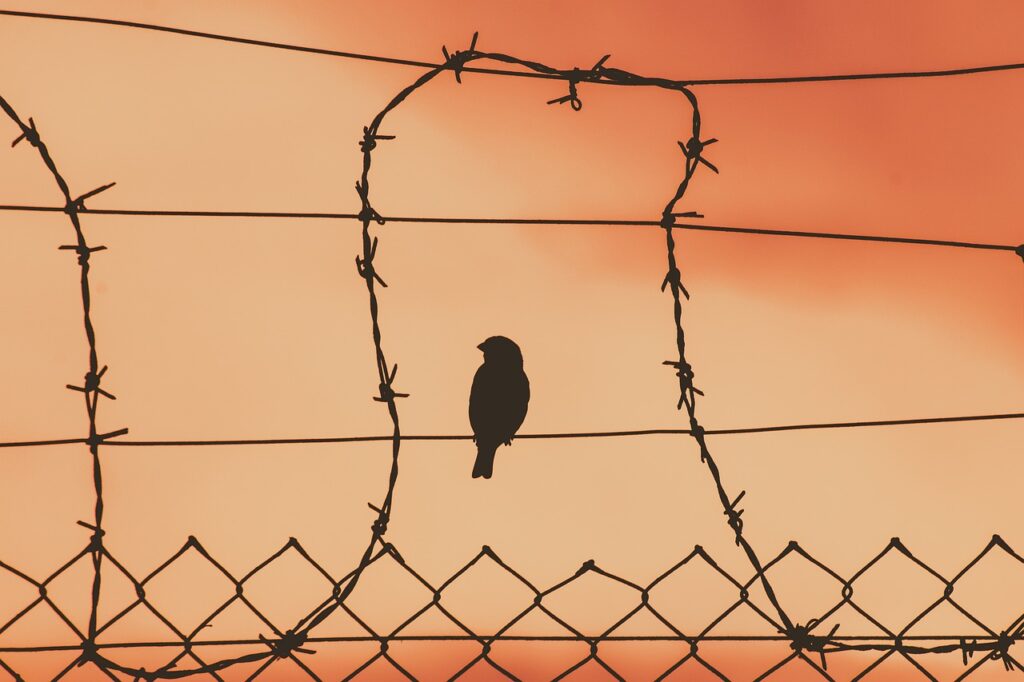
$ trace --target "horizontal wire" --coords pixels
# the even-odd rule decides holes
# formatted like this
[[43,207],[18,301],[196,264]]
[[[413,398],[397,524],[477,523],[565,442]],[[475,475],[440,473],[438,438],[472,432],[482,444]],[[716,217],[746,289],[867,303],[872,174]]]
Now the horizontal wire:
[[[478,635],[411,635],[381,636],[363,635],[310,637],[305,640],[306,644],[327,643],[342,643],[424,641],[460,641],[477,642],[487,640],[493,643],[503,641],[576,642],[588,642],[595,639],[601,642],[750,642],[786,642],[790,639],[782,635],[714,635],[689,637],[677,635],[615,635],[584,637],[569,635],[503,635],[482,634]],[[998,640],[998,636],[978,634],[974,635],[906,635],[898,638],[903,641],[913,641],[958,642],[965,639],[982,642]],[[159,641],[155,642],[126,642],[96,643],[97,649],[163,648],[184,646],[182,641]],[[82,650],[79,645],[0,646],[0,653],[32,653]],[[190,640],[189,646],[221,646],[266,645],[266,640],[254,639]],[[832,635],[830,642],[894,642],[897,637],[882,635]]]
[[[769,433],[791,431],[917,425],[1024,419],[1024,412],[1012,413],[905,419],[777,425],[704,430],[704,435],[735,435]],[[137,447],[263,445],[352,443],[393,441],[395,437],[388,435],[358,436],[291,438],[189,440],[123,440],[114,438],[104,441],[104,446]],[[515,440],[541,440],[629,437],[659,435],[692,435],[691,429],[640,429],[612,431],[520,434],[515,436]],[[412,435],[399,436],[400,441],[468,441],[473,439],[472,435]],[[0,447],[25,447],[85,443],[86,439],[67,439],[0,443]]]
[[[440,68],[442,64],[423,61],[291,44],[126,20],[10,10],[0,10],[0,15],[50,20],[96,24],[152,31],[240,44],[335,57],[432,69]],[[949,69],[794,76],[702,79],[684,79],[676,81],[682,85],[749,85],[896,79],[946,77],[1019,70],[1024,69],[1024,63],[1003,64]],[[484,74],[553,80],[572,80],[568,75],[464,66],[460,71]],[[628,83],[596,79],[590,83],[608,85],[633,85]]]
[[[756,235],[892,243],[1015,252],[1021,247],[1013,245],[881,235],[743,227],[685,223],[672,225],[675,229]],[[634,219],[578,219],[510,218],[435,217],[383,216],[382,221],[395,223],[446,224],[545,225],[560,226],[661,227],[661,221]],[[79,209],[79,214],[118,216],[240,218],[316,219],[359,220],[359,215],[351,213],[223,211],[133,209]],[[0,211],[64,213],[64,208],[27,205],[0,205]]]
[[85,443],[89,440],[85,438],[70,438],[66,439],[43,440],[33,441],[9,442],[0,442],[0,448],[34,447],[35,446],[49,446],[69,444],[81,444]]

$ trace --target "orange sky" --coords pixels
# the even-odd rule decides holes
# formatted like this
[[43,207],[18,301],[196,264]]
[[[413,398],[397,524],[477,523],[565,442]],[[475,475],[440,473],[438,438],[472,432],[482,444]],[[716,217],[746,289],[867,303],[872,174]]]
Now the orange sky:
[[[1011,253],[684,232],[677,252],[690,293],[683,316],[705,427],[1017,412],[1024,387],[1024,269]],[[336,221],[83,217],[90,242],[110,248],[93,258],[94,315],[105,385],[119,400],[101,404],[101,431],[128,426],[134,440],[385,434],[391,424],[378,402],[365,289],[351,262],[360,249],[357,223]],[[74,193],[117,181],[91,208],[355,212],[361,128],[419,70],[105,27],[0,17],[0,93],[26,118],[32,115]],[[523,432],[682,427],[673,375],[659,363],[675,354],[670,298],[658,290],[664,274],[664,235],[653,228],[393,225],[380,226],[381,322],[387,356],[398,363],[404,433],[467,433],[466,402],[481,339],[500,332],[521,344],[534,393]],[[341,3],[273,0],[200,2],[6,2],[5,8],[123,18],[280,41],[434,61],[480,32],[479,46],[570,69],[612,54],[608,64],[647,75],[692,78],[949,68],[1019,61],[1024,6],[1013,2],[647,2]],[[695,88],[718,176],[699,172],[680,209],[701,211],[712,224],[874,233],[1019,244],[1019,181],[1024,171],[1022,75],[1011,72],[949,79]],[[441,582],[486,544],[537,585],[550,587],[591,558],[608,570],[647,583],[701,543],[730,573],[749,576],[691,440],[656,436],[634,440],[521,441],[499,451],[494,480],[472,480],[470,443],[405,443],[389,538],[427,579]],[[462,85],[440,76],[390,116],[381,131],[399,136],[374,152],[374,206],[384,215],[656,218],[678,181],[690,114],[676,95],[647,89],[580,86],[583,111],[543,104],[564,94],[564,84],[466,74]],[[946,576],[954,575],[995,533],[1024,548],[1018,505],[1024,427],[1016,421],[972,424],[718,437],[710,441],[729,491],[745,490],[745,532],[764,559],[776,556],[792,538],[842,575],[851,575],[896,536]],[[349,569],[362,550],[387,477],[388,443],[283,447],[105,448],[107,546],[132,572],[148,573],[194,535],[230,570],[242,575],[293,536],[337,575]],[[86,428],[80,396],[62,388],[82,377],[86,359],[74,258],[56,249],[73,235],[64,215],[0,212],[3,412],[0,441],[76,437]],[[84,546],[93,504],[88,454],[83,446],[4,450],[0,457],[0,560],[42,578]],[[999,630],[1024,611],[1024,570],[993,560],[964,591],[967,607]],[[894,561],[858,593],[869,610],[899,620],[942,595],[918,570]],[[58,205],[60,196],[34,149],[0,150],[0,204]],[[202,619],[221,590],[198,564],[173,576],[152,596],[183,621]],[[252,590],[281,626],[326,596],[294,565]],[[352,599],[383,620],[419,605],[384,571],[371,573]],[[819,596],[801,567],[779,569],[779,593],[804,620],[839,599],[838,588]],[[613,621],[624,606],[598,581],[561,605],[580,627]],[[481,623],[515,597],[480,580],[466,586],[462,612]],[[713,658],[737,680],[758,674],[782,656],[754,648]],[[0,647],[53,641],[54,622],[41,616],[0,636]],[[683,625],[722,598],[700,591],[662,598]],[[404,654],[419,677],[445,679],[454,660],[420,648]],[[10,654],[27,679],[47,679],[71,659]],[[83,562],[60,589],[63,601],[80,616],[90,575]],[[27,604],[18,584],[0,576],[0,624]],[[540,654],[517,648],[506,655],[524,679],[544,679]],[[617,661],[640,680],[654,655],[622,650]],[[121,641],[163,635],[140,618],[117,633]],[[866,679],[920,679],[907,664],[894,663]],[[132,600],[111,580],[105,615]],[[934,675],[962,673],[958,653],[935,665]],[[952,615],[927,634],[964,629]],[[13,123],[0,121],[0,140],[18,135]],[[993,661],[970,680],[1004,673]],[[283,663],[265,679],[295,679]],[[99,679],[81,668],[65,679]],[[265,631],[239,620],[245,636]]]

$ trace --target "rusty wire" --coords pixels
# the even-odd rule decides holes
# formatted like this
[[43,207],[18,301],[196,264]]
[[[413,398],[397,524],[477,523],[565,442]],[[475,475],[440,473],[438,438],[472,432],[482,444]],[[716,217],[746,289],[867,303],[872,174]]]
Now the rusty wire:
[[[714,431],[704,428],[698,418],[695,372],[687,360],[681,301],[688,297],[678,263],[674,229],[694,227],[680,220],[701,215],[677,209],[698,167],[719,171],[703,153],[716,139],[703,139],[698,101],[689,85],[720,81],[685,81],[642,76],[606,65],[607,55],[589,69],[558,69],[510,55],[478,51],[475,34],[467,51],[443,51],[443,64],[415,64],[429,69],[390,100],[362,132],[363,169],[355,188],[362,208],[354,217],[362,224],[362,251],[354,263],[367,289],[379,384],[374,400],[386,406],[392,423],[392,462],[383,501],[370,507],[377,513],[359,565],[339,581],[334,579],[293,540],[242,578],[235,578],[192,537],[180,551],[139,581],[109,551],[104,542],[102,474],[99,453],[101,445],[115,445],[127,428],[100,434],[96,425],[99,398],[115,399],[101,384],[107,366],[100,367],[90,309],[90,255],[105,248],[88,245],[79,216],[88,211],[83,201],[111,187],[112,183],[74,197],[30,118],[27,124],[1,96],[0,106],[22,131],[14,145],[26,139],[39,153],[61,191],[77,243],[60,247],[78,254],[85,331],[88,344],[88,367],[83,385],[67,387],[84,394],[88,421],[88,437],[7,445],[87,443],[92,459],[96,504],[92,523],[78,522],[92,532],[87,547],[45,580],[36,581],[5,563],[0,568],[36,586],[40,597],[0,628],[0,634],[41,603],[51,607],[80,640],[80,655],[58,678],[77,666],[91,664],[116,681],[115,671],[139,680],[175,679],[203,673],[221,679],[217,672],[246,661],[261,663],[249,679],[255,679],[278,660],[288,658],[313,679],[319,679],[299,656],[315,653],[308,644],[332,638],[314,638],[313,630],[339,608],[358,621],[381,649],[349,678],[382,658],[407,677],[414,678],[389,652],[389,642],[401,640],[400,631],[431,608],[438,608],[466,633],[462,638],[479,642],[482,653],[456,674],[456,678],[482,661],[509,679],[517,678],[490,657],[491,645],[532,609],[537,608],[572,633],[565,639],[589,643],[589,655],[560,675],[556,680],[593,661],[617,679],[625,679],[599,656],[599,643],[616,638],[613,631],[645,608],[690,646],[690,653],[662,675],[666,676],[692,658],[722,679],[728,679],[698,655],[699,642],[712,639],[709,631],[734,609],[727,611],[701,634],[684,635],[650,605],[650,589],[697,556],[710,564],[740,592],[737,605],[747,605],[776,630],[775,640],[787,642],[792,653],[761,677],[767,676],[796,657],[829,680],[826,656],[851,651],[883,653],[865,673],[895,653],[903,656],[931,679],[935,679],[911,655],[961,651],[966,666],[975,653],[985,654],[962,675],[969,675],[987,660],[1000,660],[1006,668],[1024,670],[1008,651],[1024,634],[1024,615],[1002,631],[990,628],[951,600],[955,583],[995,547],[1024,563],[998,536],[953,579],[948,580],[911,553],[897,539],[848,581],[792,543],[780,556],[764,564],[744,534],[743,510],[738,507],[746,492],[731,496],[706,440]],[[371,203],[370,176],[373,152],[379,142],[395,138],[379,132],[386,117],[416,91],[449,70],[460,84],[465,72],[531,75],[568,82],[568,94],[548,101],[549,105],[568,103],[573,111],[582,108],[579,85],[602,84],[655,87],[683,95],[692,113],[688,140],[678,142],[683,156],[683,176],[656,223],[665,232],[667,271],[661,286],[671,294],[677,356],[663,362],[674,370],[679,388],[678,408],[686,410],[689,428],[673,431],[691,436],[700,449],[734,538],[754,572],[744,584],[724,572],[700,547],[652,583],[643,587],[586,562],[573,576],[542,592],[487,548],[442,585],[434,586],[411,568],[385,536],[392,515],[402,439],[397,400],[408,395],[395,389],[398,366],[386,360],[379,317],[378,288],[388,286],[374,263],[380,243],[372,228],[387,221]],[[145,585],[190,550],[198,553],[235,584],[237,594],[200,625],[204,627],[236,599],[244,602],[266,625],[273,635],[225,643],[263,645],[259,651],[207,663],[195,652],[197,630],[188,634],[178,629],[145,597]],[[853,583],[890,551],[905,555],[946,585],[943,596],[899,633],[888,630],[852,602]],[[474,632],[439,604],[444,589],[486,556],[535,593],[534,604],[503,628],[487,636]],[[283,629],[270,621],[244,596],[244,583],[290,549],[298,552],[332,584],[330,598],[290,628]],[[433,600],[390,634],[375,633],[346,603],[367,567],[388,556],[433,593]],[[544,598],[590,572],[637,590],[641,604],[597,637],[584,634],[543,606]],[[98,643],[97,637],[128,612],[141,605],[156,615],[180,640],[182,651],[164,666],[151,671],[119,664],[101,652],[119,645]],[[769,578],[769,570],[791,552],[799,554],[842,584],[842,601],[827,613],[802,625],[788,616]],[[94,569],[88,629],[81,633],[47,594],[46,585],[88,554]],[[987,632],[984,638],[957,637],[957,643],[919,643],[906,632],[936,607],[947,601]],[[101,565],[105,559],[135,585],[138,600],[105,624],[98,623]],[[853,639],[818,630],[821,623],[844,604],[853,607],[887,633],[884,638]],[[1022,67],[1013,65],[954,71],[785,79],[791,81],[955,75]],[[1022,251],[1021,247],[885,237],[871,240]],[[863,236],[762,230],[766,234],[858,239]],[[521,68],[523,72],[467,67],[480,59]],[[750,588],[756,584],[763,590],[770,606],[766,611],[750,602]],[[1015,415],[903,420],[907,423],[1019,417]],[[815,424],[755,429],[719,430],[726,433],[815,428]],[[176,667],[186,656],[198,664],[193,669]],[[0,668],[20,680],[9,664],[0,660]],[[34,647],[35,651],[58,651],[66,647]],[[782,82],[778,78],[728,82]],[[88,21],[98,20],[47,15],[52,18]],[[748,641],[752,638],[737,636],[717,639]],[[881,423],[844,423],[828,428]],[[724,231],[754,231],[735,228],[709,228]],[[103,20],[98,23],[132,24]]]

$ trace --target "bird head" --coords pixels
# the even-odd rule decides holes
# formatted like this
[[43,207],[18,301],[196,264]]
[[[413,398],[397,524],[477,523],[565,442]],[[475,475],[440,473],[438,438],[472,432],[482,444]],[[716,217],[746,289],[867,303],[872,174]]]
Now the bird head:
[[484,352],[484,358],[485,362],[494,361],[501,363],[507,363],[521,366],[523,362],[522,354],[518,345],[510,339],[502,336],[494,336],[487,339],[476,347]]

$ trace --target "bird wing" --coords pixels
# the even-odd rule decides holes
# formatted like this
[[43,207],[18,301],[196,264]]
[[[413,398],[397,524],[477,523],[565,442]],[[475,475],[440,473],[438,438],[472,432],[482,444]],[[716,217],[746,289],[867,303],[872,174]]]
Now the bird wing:
[[530,388],[528,378],[522,371],[510,382],[508,393],[508,403],[509,409],[505,440],[510,440],[522,425],[527,414],[530,395]]
[[505,368],[496,368],[485,362],[478,370],[474,378],[470,396],[469,411],[470,422],[477,440],[503,442],[510,439],[525,419],[529,397],[529,384],[525,375],[521,370],[509,371]]
[[493,382],[488,379],[488,371],[485,365],[481,365],[475,374],[471,390],[469,406],[469,416],[474,435],[478,438],[487,431],[488,421],[487,417],[493,410],[492,390],[490,386]]

